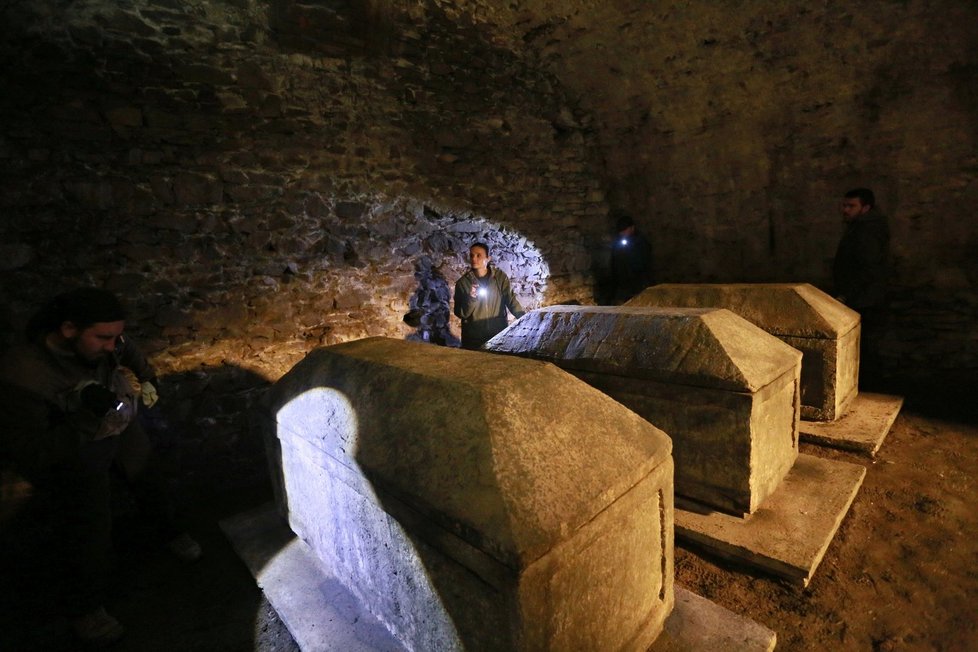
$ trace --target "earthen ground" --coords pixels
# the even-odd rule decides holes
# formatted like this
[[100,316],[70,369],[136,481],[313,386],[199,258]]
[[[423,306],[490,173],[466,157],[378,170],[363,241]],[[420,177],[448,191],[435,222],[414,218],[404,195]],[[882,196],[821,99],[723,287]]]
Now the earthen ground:
[[873,461],[852,453],[802,444],[803,453],[867,464],[868,471],[860,491],[808,587],[802,590],[775,579],[748,574],[680,547],[676,551],[676,582],[700,595],[771,628],[778,634],[778,650],[928,650],[965,651],[978,649],[978,484],[975,477],[978,449],[978,427],[922,416],[906,409],[898,417],[886,441]]
[[[952,652],[978,649],[978,432],[978,426],[926,416],[909,405],[904,408],[874,461],[854,453],[801,445],[804,453],[868,465],[868,471],[861,489],[808,587],[801,589],[779,580],[751,573],[680,547],[675,550],[677,584],[777,632],[779,650],[939,650]],[[164,554],[135,544],[120,552],[120,568],[109,608],[127,624],[127,637],[114,649],[120,652],[166,650],[294,652],[298,649],[216,524],[219,519],[268,500],[271,494],[262,488],[250,493],[193,495],[192,514],[196,532],[206,547],[206,557],[193,567],[180,566]],[[74,649],[64,622],[58,620],[44,597],[50,594],[50,576],[36,575],[24,586],[5,583],[0,623],[0,649],[67,651]]]

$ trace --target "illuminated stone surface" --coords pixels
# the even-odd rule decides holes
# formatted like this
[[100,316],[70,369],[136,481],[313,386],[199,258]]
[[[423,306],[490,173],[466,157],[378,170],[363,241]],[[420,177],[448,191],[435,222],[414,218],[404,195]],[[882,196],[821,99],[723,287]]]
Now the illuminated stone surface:
[[[333,650],[345,652],[399,652],[404,649],[349,592],[319,562],[306,543],[296,538],[273,504],[269,503],[222,520],[220,526],[301,649],[312,651]],[[768,652],[774,649],[777,637],[770,629],[732,612],[679,586],[675,586],[675,606],[666,620],[662,633],[645,652]]]
[[407,648],[421,650],[481,649],[490,650],[646,649],[661,630],[673,604],[673,512],[671,443],[665,434],[613,400],[550,364],[382,338],[372,338],[315,350],[273,387],[270,405],[278,436],[268,438],[279,482],[279,500],[292,528],[335,576],[349,588]]
[[673,438],[676,493],[734,513],[753,512],[778,485],[797,458],[798,389],[801,354],[728,310],[667,308],[558,306],[530,312],[486,344],[490,352],[514,354],[553,362],[650,420]]
[[734,312],[803,353],[801,376],[801,416],[807,420],[830,421],[842,415],[858,392],[860,321],[859,314],[810,284],[794,283],[790,284],[663,284],[650,287],[629,301],[626,305],[653,307],[722,307]]

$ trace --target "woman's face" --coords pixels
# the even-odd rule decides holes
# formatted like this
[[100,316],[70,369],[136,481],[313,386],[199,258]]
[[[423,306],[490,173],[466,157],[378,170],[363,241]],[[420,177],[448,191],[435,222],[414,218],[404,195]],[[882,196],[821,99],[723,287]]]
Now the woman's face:
[[490,260],[490,258],[486,252],[482,247],[474,246],[470,248],[470,264],[472,269],[478,272],[485,271]]

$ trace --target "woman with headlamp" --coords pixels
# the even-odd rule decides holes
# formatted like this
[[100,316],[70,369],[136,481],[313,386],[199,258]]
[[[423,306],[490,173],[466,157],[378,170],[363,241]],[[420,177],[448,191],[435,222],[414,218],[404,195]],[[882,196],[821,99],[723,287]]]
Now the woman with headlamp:
[[491,260],[488,245],[478,241],[470,247],[470,269],[455,283],[454,300],[454,314],[462,320],[462,348],[477,349],[508,325],[507,310],[517,318],[522,316],[525,311],[513,292],[509,278],[504,272],[490,265]]

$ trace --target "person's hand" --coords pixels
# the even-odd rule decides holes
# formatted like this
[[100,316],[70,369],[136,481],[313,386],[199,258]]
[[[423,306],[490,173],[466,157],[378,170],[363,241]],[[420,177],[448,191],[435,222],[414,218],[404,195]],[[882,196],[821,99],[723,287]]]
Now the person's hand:
[[111,391],[104,386],[96,383],[93,383],[86,386],[81,390],[80,395],[81,404],[98,417],[102,417],[117,406],[119,402],[118,397]]
[[154,406],[158,400],[158,394],[154,385],[148,381],[141,383],[141,401],[148,409]]
[[126,380],[130,387],[130,391],[129,394],[136,395],[140,393],[141,389],[141,384],[136,374],[130,369],[123,366],[117,367],[117,372]]
[[478,285],[477,284],[473,284],[470,289],[470,293],[469,294],[470,298],[475,299],[477,298],[478,289]]

